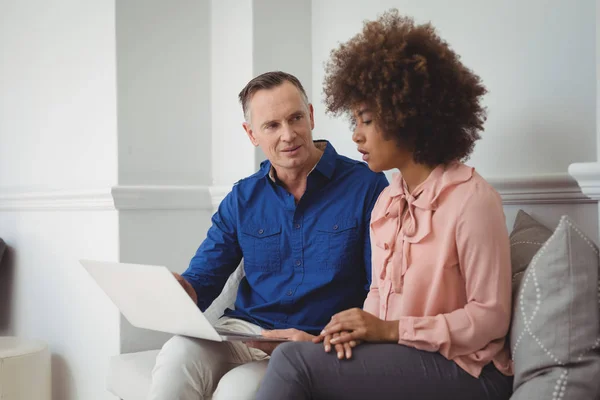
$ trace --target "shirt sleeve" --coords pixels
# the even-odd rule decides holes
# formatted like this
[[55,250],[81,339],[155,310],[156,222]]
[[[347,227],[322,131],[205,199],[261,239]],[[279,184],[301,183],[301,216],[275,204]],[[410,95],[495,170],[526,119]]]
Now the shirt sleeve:
[[[363,310],[379,318],[380,295],[379,292],[379,270],[376,263],[373,263],[372,270],[372,277],[370,280],[370,286],[369,291],[364,303]],[[372,242],[372,230],[370,230],[371,240]]]
[[492,341],[503,338],[507,333],[510,321],[511,305],[511,272],[509,239],[500,196],[491,188],[478,185],[467,200],[461,214],[458,218],[455,232],[459,266],[466,285],[467,304],[462,308],[449,313],[430,317],[404,317],[399,320],[399,343],[429,351],[438,351],[448,359],[473,353],[484,348]]
[[376,188],[370,201],[370,204],[365,225],[365,247],[364,252],[366,271],[368,275],[367,281],[368,283],[368,294],[363,306],[363,310],[379,317],[379,305],[380,301],[379,292],[379,276],[378,263],[373,261],[373,254],[371,244],[373,242],[372,231],[370,227],[370,222],[373,209],[378,202],[382,191],[390,184],[384,174],[378,174],[378,178]]
[[198,306],[202,311],[206,310],[221,292],[228,278],[236,269],[242,258],[242,252],[237,239],[235,194],[233,190],[225,198],[212,218],[212,224],[207,233],[207,237],[199,247],[188,268],[182,275],[194,288],[198,297]]

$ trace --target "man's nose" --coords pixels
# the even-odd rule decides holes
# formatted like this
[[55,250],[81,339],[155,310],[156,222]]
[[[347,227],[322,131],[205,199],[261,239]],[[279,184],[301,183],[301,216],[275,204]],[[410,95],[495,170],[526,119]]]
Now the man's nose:
[[282,135],[281,139],[284,141],[290,142],[294,140],[296,136],[296,133],[293,128],[290,124],[284,124],[282,128]]

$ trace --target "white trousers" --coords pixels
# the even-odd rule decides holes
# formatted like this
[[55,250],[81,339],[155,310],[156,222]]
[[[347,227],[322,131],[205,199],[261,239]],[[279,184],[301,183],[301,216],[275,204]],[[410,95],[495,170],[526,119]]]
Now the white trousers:
[[[254,398],[267,367],[268,357],[264,352],[247,346],[241,342],[216,342],[179,336],[175,336],[164,345],[158,356],[152,375],[152,383],[148,400],[232,400],[249,400]],[[258,326],[239,319],[223,317],[214,326],[223,327],[230,331],[259,334],[262,329]]]

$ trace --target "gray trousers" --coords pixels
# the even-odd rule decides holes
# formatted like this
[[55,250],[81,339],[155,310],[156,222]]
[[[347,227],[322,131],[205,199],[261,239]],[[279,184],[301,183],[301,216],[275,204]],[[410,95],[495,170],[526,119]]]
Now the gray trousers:
[[337,400],[391,399],[398,400],[508,400],[512,392],[512,377],[503,376],[492,364],[485,367],[479,378],[475,378],[467,373],[452,361],[448,360],[438,353],[427,352],[396,344],[362,344],[353,349],[353,354],[351,360],[338,360],[335,352],[325,353],[322,344],[315,344],[308,342],[291,342],[280,345],[272,355],[266,374],[257,395],[256,400],[301,400]]

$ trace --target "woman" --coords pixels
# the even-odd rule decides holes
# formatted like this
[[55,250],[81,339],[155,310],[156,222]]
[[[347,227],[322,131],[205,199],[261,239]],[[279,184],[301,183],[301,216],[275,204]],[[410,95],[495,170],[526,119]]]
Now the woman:
[[[353,308],[335,315],[314,342],[324,342],[325,349],[314,343],[285,343],[274,352],[257,398],[262,400],[279,399],[365,399],[376,395],[380,399],[482,399],[505,400],[511,396],[511,364],[505,340],[510,321],[511,295],[509,243],[500,196],[473,168],[462,163],[471,153],[485,121],[485,111],[480,102],[486,90],[478,77],[461,64],[459,58],[437,34],[431,25],[415,25],[412,19],[401,17],[394,9],[375,21],[366,23],[362,32],[333,52],[326,71],[325,88],[327,110],[334,114],[353,115],[354,130],[353,139],[371,169],[377,172],[397,168],[400,172],[380,196],[372,212],[371,243],[373,250],[373,272],[371,288],[362,310]],[[338,357],[329,353],[331,344],[337,348]]]

